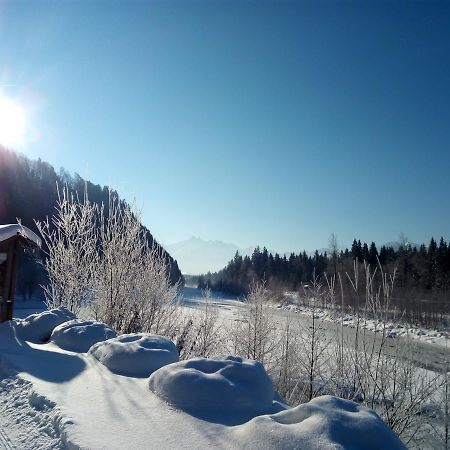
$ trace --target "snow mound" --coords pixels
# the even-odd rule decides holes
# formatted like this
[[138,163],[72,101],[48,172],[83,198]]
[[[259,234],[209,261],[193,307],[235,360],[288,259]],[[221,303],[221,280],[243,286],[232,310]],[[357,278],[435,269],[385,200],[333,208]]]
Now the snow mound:
[[242,444],[242,448],[256,449],[275,448],[293,449],[294,448],[314,450],[322,449],[347,450],[351,449],[380,450],[384,449],[395,450],[405,450],[406,448],[395,434],[379,417],[374,411],[350,401],[327,395],[316,398],[305,404],[271,415],[257,417],[235,429],[235,436]]
[[191,414],[210,417],[223,415],[234,416],[245,415],[249,417],[253,417],[258,414],[272,412],[272,405],[274,397],[274,387],[264,368],[259,362],[243,359],[239,357],[228,356],[224,358],[197,358],[184,361],[163,367],[152,374],[149,379],[149,386],[152,391],[168,403]]
[[51,335],[51,341],[61,348],[65,350],[82,353],[87,352],[94,344],[114,337],[117,335],[115,331],[105,324],[99,322],[87,321],[83,321],[76,319],[62,324],[56,327]]
[[65,308],[57,308],[40,313],[32,314],[24,319],[15,321],[15,326],[17,334],[20,339],[36,343],[42,343],[48,340],[50,337],[54,328],[68,321],[75,319],[76,317],[72,312]]
[[160,368],[168,364],[174,363],[179,361],[179,356],[175,345],[170,339],[160,336],[143,333],[138,333],[134,334],[127,334],[96,344],[88,352],[103,364],[111,371],[117,374],[133,377],[147,377]]

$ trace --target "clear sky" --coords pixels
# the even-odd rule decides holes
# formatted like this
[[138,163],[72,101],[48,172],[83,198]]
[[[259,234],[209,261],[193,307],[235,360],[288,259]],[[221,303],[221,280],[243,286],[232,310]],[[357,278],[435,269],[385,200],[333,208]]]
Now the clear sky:
[[144,222],[160,242],[170,243],[196,236],[232,242],[242,247],[259,244],[281,251],[327,247],[329,234],[336,232],[340,245],[348,245],[354,237],[379,243],[396,240],[401,231],[413,242],[427,241],[432,236],[450,238],[450,2],[318,1],[305,2],[209,1],[150,2],[138,1],[0,1],[0,93],[20,105],[26,113],[27,136],[18,150],[33,158],[40,157],[58,168],[62,166],[99,184],[110,184],[129,200],[134,196],[144,210]]

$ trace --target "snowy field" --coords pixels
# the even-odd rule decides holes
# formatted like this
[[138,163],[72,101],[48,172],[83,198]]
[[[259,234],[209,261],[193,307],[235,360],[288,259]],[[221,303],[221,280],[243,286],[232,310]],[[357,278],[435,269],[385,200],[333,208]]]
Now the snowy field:
[[[167,339],[143,335],[125,335],[108,339],[111,333],[108,327],[84,321],[75,321],[70,313],[62,310],[0,325],[0,448],[13,449],[149,449],[202,449],[206,448],[239,449],[243,448],[258,449],[400,449],[404,447],[389,428],[371,411],[354,403],[331,396],[323,396],[294,408],[285,405],[274,391],[270,380],[261,364],[232,357],[205,359],[199,358],[177,362],[178,356]],[[243,305],[235,300],[220,297],[213,300],[221,312],[229,318]],[[202,301],[197,292],[185,290],[185,304],[194,307]],[[87,352],[83,351],[95,341],[99,341]]]

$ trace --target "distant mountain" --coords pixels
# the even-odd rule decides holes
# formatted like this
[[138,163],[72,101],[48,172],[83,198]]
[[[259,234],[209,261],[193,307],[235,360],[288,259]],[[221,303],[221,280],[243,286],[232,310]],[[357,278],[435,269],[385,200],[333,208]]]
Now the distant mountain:
[[178,263],[183,274],[195,275],[218,271],[224,268],[231,259],[232,259],[238,250],[241,255],[251,255],[254,249],[253,247],[243,249],[231,243],[226,243],[218,240],[212,241],[206,241],[200,238],[192,237],[190,239],[165,246],[167,250]]

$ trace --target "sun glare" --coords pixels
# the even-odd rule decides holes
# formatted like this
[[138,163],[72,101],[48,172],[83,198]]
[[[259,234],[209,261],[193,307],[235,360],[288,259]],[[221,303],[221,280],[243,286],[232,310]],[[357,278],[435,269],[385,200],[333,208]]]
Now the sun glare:
[[0,145],[13,148],[21,145],[24,143],[26,130],[26,125],[25,114],[21,107],[11,100],[5,97],[0,94]]

